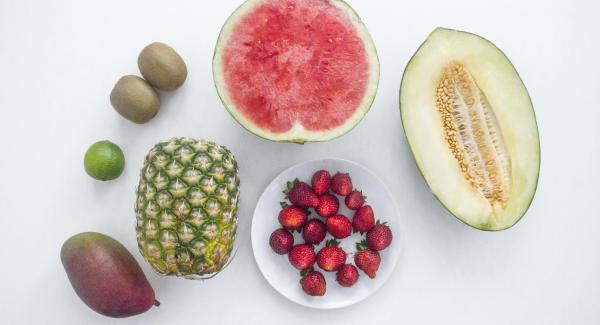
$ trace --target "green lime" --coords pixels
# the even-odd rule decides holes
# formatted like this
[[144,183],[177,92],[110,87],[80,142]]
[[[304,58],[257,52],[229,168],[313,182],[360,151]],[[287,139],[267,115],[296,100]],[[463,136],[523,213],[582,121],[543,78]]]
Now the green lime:
[[97,142],[90,146],[85,155],[84,160],[84,166],[87,173],[89,175],[93,178],[104,181],[118,178],[124,170],[125,160],[122,150],[115,144],[106,140]]

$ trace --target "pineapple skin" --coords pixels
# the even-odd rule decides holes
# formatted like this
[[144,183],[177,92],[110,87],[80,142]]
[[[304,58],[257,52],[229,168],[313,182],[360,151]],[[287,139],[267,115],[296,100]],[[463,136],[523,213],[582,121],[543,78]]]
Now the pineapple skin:
[[238,165],[232,153],[226,148],[210,141],[182,137],[159,143],[152,148],[146,157],[140,173],[140,179],[136,192],[137,198],[135,206],[137,239],[139,251],[156,272],[163,275],[173,275],[190,279],[201,279],[213,277],[228,264],[232,255],[237,228],[237,214],[239,206],[240,184]]

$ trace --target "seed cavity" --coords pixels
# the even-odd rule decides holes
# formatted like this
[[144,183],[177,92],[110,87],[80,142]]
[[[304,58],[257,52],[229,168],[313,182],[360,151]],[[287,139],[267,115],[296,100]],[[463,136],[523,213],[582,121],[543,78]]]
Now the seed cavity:
[[488,201],[494,212],[504,209],[509,199],[510,187],[511,162],[495,115],[485,94],[478,86],[472,75],[460,62],[452,61],[443,70],[436,89],[435,97],[437,109],[440,113],[444,129],[444,136],[449,148],[456,159],[464,176],[479,193]]

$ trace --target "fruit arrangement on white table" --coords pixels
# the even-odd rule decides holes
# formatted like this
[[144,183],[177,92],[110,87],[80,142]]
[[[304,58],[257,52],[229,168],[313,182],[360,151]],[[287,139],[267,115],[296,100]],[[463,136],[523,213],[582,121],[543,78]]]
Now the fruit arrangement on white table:
[[[505,54],[489,41],[475,34],[439,28],[432,32],[407,65],[400,90],[400,110],[405,133],[417,166],[434,195],[452,214],[469,226],[486,231],[502,231],[516,224],[528,210],[536,190],[540,164],[539,137],[533,107],[524,84]],[[370,109],[377,92],[380,66],[374,43],[356,12],[342,0],[246,0],[226,21],[217,40],[213,62],[213,79],[226,111],[247,130],[268,140],[300,143],[325,141],[340,137],[356,126]],[[295,166],[274,179],[257,204],[252,231],[254,255],[263,274],[275,289],[299,304],[319,308],[337,308],[361,301],[381,286],[391,273],[400,250],[396,204],[382,182],[364,168],[344,160],[326,159]],[[227,148],[212,141],[175,135],[172,139],[157,144],[149,152],[140,171],[134,211],[139,252],[157,273],[191,279],[205,279],[217,275],[231,260],[236,246],[237,223],[241,192],[237,160]],[[92,310],[109,317],[131,317],[159,305],[153,290],[133,256],[115,239],[93,231],[72,236],[62,246],[61,259],[75,292]],[[115,111],[129,121],[139,124],[150,122],[161,110],[160,92],[177,90],[189,76],[184,59],[171,47],[157,41],[143,48],[137,59],[141,76],[125,75],[117,81],[108,98]],[[84,170],[94,179],[106,182],[119,177],[125,168],[125,156],[117,144],[106,140],[92,144],[84,156]],[[286,185],[285,203],[280,207],[274,193]],[[292,267],[283,272],[280,255],[286,255]],[[331,286],[333,273],[338,286]],[[242,165],[247,157],[237,157]]]

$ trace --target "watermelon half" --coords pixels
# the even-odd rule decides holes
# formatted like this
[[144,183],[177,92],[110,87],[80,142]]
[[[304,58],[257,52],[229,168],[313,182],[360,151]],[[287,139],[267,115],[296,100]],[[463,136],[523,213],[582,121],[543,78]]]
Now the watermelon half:
[[275,141],[287,141],[301,143],[308,141],[326,141],[343,135],[356,126],[370,108],[376,95],[379,78],[379,62],[374,44],[366,28],[354,10],[345,2],[338,0],[247,0],[229,18],[223,27],[217,42],[213,63],[213,76],[218,93],[227,110],[241,125],[258,136]]

